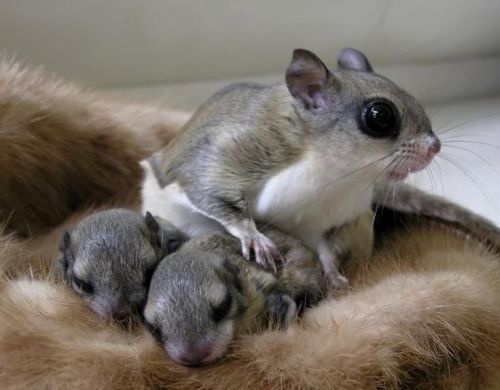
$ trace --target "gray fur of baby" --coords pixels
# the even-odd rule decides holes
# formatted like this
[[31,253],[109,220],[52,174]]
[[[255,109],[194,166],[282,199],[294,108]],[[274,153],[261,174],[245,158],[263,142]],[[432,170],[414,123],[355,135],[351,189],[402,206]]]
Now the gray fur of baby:
[[274,274],[258,265],[247,261],[242,255],[238,239],[223,233],[206,234],[189,239],[169,222],[148,213],[144,216],[126,209],[110,209],[86,216],[71,232],[65,232],[61,240],[58,273],[75,292],[82,297],[96,314],[106,319],[119,322],[127,320],[142,322],[172,359],[184,365],[195,366],[208,364],[223,357],[237,334],[252,332],[269,327],[285,329],[305,306],[314,304],[327,294],[327,284],[317,256],[299,240],[270,227],[262,227],[275,241],[284,255],[284,262],[278,265],[278,273]]

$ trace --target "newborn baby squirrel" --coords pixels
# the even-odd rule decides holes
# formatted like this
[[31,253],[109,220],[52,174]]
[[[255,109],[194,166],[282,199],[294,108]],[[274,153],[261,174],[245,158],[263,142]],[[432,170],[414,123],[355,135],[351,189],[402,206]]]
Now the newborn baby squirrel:
[[263,232],[276,243],[278,248],[284,255],[285,263],[279,264],[277,276],[242,258],[240,242],[235,238],[223,233],[200,235],[188,241],[179,250],[162,260],[153,275],[144,314],[144,321],[157,340],[174,360],[184,365],[201,365],[210,363],[224,355],[235,335],[253,331],[271,324],[285,327],[297,312],[297,305],[314,304],[326,294],[327,283],[316,255],[295,238],[274,229],[264,228]]
[[280,256],[276,243],[258,229],[255,222],[268,223],[301,239],[318,254],[325,274],[334,287],[344,287],[348,281],[338,271],[339,259],[328,243],[327,233],[355,220],[369,210],[373,201],[374,185],[377,180],[403,180],[409,173],[424,169],[440,149],[440,143],[422,106],[411,96],[389,80],[374,73],[368,60],[360,51],[345,48],[338,57],[338,68],[331,72],[316,55],[306,50],[296,49],[286,72],[285,82],[268,86],[252,84],[236,84],[219,91],[200,107],[183,131],[162,151],[155,154],[149,161],[163,189],[156,199],[143,188],[143,208],[169,219],[172,223],[190,236],[208,232],[225,230],[240,240],[244,257],[249,259],[252,251],[258,264],[271,268]]
[[[153,275],[144,314],[144,321],[157,340],[174,360],[186,365],[208,364],[224,355],[235,335],[254,331],[272,324],[285,327],[300,309],[316,303],[328,293],[329,285],[323,274],[322,267],[315,253],[309,249],[298,239],[268,226],[261,226],[261,231],[274,241],[284,257],[284,262],[279,264],[276,275],[251,262],[246,261],[242,255],[239,240],[225,233],[199,235],[186,242],[181,249],[162,260]],[[334,248],[339,257],[350,264],[352,258],[363,261],[371,257],[373,213],[369,212],[356,221],[343,226],[334,237]]]
[[110,209],[89,215],[77,224],[71,233],[65,232],[61,240],[60,247],[61,256],[59,261],[58,272],[76,292],[88,303],[92,310],[102,317],[122,320],[132,315],[141,315],[146,299],[150,280],[154,270],[161,259],[179,248],[188,238],[167,221],[153,216],[147,212],[145,217],[132,211],[123,209]]

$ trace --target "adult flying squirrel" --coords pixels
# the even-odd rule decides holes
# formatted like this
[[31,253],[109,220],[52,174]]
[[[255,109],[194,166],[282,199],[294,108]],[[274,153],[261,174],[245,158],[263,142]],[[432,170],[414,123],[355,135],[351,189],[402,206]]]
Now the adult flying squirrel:
[[183,132],[177,135],[167,147],[153,156],[150,162],[164,190],[163,200],[153,205],[145,201],[142,208],[168,219],[177,227],[191,235],[223,228],[241,240],[243,254],[248,260],[252,249],[258,264],[274,268],[274,260],[280,255],[274,243],[257,229],[255,222],[270,223],[282,230],[300,238],[318,253],[325,274],[335,287],[345,286],[348,280],[338,272],[339,260],[326,239],[326,233],[356,219],[371,207],[376,180],[403,180],[409,173],[424,169],[440,149],[440,140],[432,133],[431,123],[419,102],[388,79],[374,73],[366,57],[356,49],[343,49],[338,59],[338,69],[331,72],[315,54],[303,49],[296,49],[286,73],[286,82],[273,85],[236,84],[219,91],[200,107]]

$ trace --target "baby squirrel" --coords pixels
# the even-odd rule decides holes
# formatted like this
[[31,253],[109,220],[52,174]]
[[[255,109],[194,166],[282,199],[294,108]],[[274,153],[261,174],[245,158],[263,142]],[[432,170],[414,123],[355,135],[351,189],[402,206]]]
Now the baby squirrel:
[[[239,240],[225,233],[204,234],[191,239],[176,252],[162,260],[153,275],[144,314],[145,323],[157,340],[174,360],[185,365],[201,365],[210,363],[224,355],[235,335],[254,331],[272,324],[286,327],[292,317],[307,306],[313,305],[329,293],[329,284],[324,276],[321,264],[315,253],[309,249],[298,239],[268,226],[260,226],[262,232],[275,242],[284,257],[284,262],[278,264],[277,274],[270,273],[259,266],[246,260],[242,255]],[[351,257],[363,261],[371,256],[373,234],[372,229],[373,214],[369,212],[356,221],[343,226],[332,239],[336,254],[349,264]]]
[[60,247],[59,274],[64,277],[69,285],[88,303],[92,310],[102,317],[122,320],[134,315],[141,315],[146,299],[150,280],[154,270],[161,259],[181,246],[188,239],[185,235],[168,222],[160,218],[154,217],[148,212],[145,217],[132,211],[123,209],[110,209],[92,214],[78,223],[71,233],[65,232],[61,240]]
[[334,287],[344,287],[348,280],[338,272],[339,259],[328,243],[326,233],[356,219],[371,208],[375,183],[378,179],[403,180],[409,173],[424,169],[440,149],[440,141],[432,132],[431,124],[422,106],[411,96],[389,80],[374,73],[368,59],[356,49],[343,49],[339,56],[337,70],[331,72],[316,55],[306,50],[296,49],[286,72],[285,82],[268,86],[253,84],[234,84],[218,92],[202,105],[185,127],[164,150],[157,153],[149,160],[163,190],[163,202],[144,196],[143,207],[167,218],[189,236],[224,229],[240,240],[244,257],[248,260],[252,251],[258,264],[274,269],[274,261],[281,256],[275,243],[258,229],[255,222],[269,223],[301,239],[318,254],[325,274]]
[[184,365],[201,365],[211,363],[225,354],[234,335],[252,331],[271,322],[284,328],[297,313],[297,304],[314,303],[325,294],[327,284],[323,274],[321,265],[313,252],[296,239],[273,229],[265,228],[264,232],[276,243],[284,255],[285,261],[278,269],[277,276],[242,258],[240,242],[235,238],[225,233],[204,234],[191,239],[178,250],[161,261],[153,275],[144,312],[144,320],[146,325],[171,358]]

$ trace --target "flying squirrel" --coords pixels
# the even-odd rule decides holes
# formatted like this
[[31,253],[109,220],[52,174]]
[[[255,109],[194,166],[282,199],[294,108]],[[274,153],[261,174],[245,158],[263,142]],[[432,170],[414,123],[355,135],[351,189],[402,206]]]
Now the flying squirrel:
[[345,287],[349,281],[338,271],[339,261],[326,236],[366,213],[374,202],[374,189],[378,182],[401,181],[410,173],[424,169],[440,149],[440,141],[433,133],[431,123],[420,103],[390,80],[373,72],[372,67],[365,55],[354,49],[343,49],[338,58],[338,68],[332,72],[313,52],[296,48],[285,75],[285,82],[271,85],[235,84],[222,89],[202,105],[185,127],[163,150],[154,154],[148,162],[160,182],[161,192],[157,198],[148,192],[146,180],[143,185],[143,208],[168,219],[186,234],[193,236],[203,233],[225,230],[240,240],[244,257],[248,259],[254,252],[256,263],[275,270],[275,262],[281,255],[274,242],[258,229],[256,223],[273,225],[283,231],[297,237],[318,254],[324,273],[334,287]]

